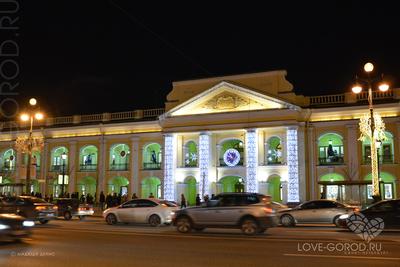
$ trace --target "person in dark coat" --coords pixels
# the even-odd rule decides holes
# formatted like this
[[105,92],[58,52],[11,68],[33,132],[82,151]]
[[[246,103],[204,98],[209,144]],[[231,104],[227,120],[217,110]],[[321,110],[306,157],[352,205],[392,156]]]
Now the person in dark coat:
[[181,194],[181,209],[184,208],[186,208],[186,200],[184,194]]
[[201,204],[201,200],[199,194],[197,194],[196,199],[196,206],[200,206]]
[[105,196],[102,190],[99,197],[99,201],[101,209],[102,210],[104,210],[105,198]]
[[133,192],[132,199],[137,199],[138,198],[135,192],[134,194]]
[[108,193],[106,197],[106,207],[108,208],[112,207],[112,198],[110,193]]

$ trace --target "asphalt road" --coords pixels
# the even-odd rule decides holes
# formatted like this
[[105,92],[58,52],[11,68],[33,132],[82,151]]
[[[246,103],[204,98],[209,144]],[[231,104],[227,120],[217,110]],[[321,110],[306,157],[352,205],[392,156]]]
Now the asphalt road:
[[244,236],[238,230],[218,229],[207,229],[201,233],[181,234],[176,232],[175,227],[167,226],[154,228],[142,225],[121,225],[111,226],[107,225],[99,218],[93,218],[83,221],[75,220],[66,222],[61,220],[53,221],[46,225],[39,225],[35,227],[33,236],[22,243],[6,243],[0,244],[0,265],[9,267],[16,266],[42,267],[51,266],[108,266],[137,266],[150,267],[154,266],[183,267],[199,266],[206,267],[216,266],[220,267],[279,266],[313,266],[324,267],[333,266],[337,267],[352,266],[400,266],[400,232],[394,231],[382,233],[368,244],[355,234],[334,227],[318,226],[305,226],[293,228],[285,228],[279,227],[270,229],[264,234],[253,237]]

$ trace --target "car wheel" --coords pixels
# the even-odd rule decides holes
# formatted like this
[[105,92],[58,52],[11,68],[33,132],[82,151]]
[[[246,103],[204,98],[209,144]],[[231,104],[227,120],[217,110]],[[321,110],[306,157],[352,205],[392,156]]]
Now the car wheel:
[[288,227],[295,226],[295,222],[292,216],[287,214],[285,215],[283,215],[280,219],[281,224],[286,227]]
[[39,221],[41,224],[45,224],[48,223],[49,220],[43,219],[39,219]]
[[151,215],[149,219],[149,224],[153,227],[159,226],[161,223],[161,218],[157,215]]
[[117,219],[115,215],[113,214],[108,214],[106,217],[106,221],[109,225],[113,225],[117,223]]
[[177,230],[182,233],[189,233],[191,231],[192,227],[190,220],[188,217],[179,217],[176,222]]
[[67,211],[64,213],[64,219],[67,220],[71,220],[72,217],[71,212]]
[[243,220],[241,224],[241,229],[244,234],[249,235],[253,235],[257,233],[259,228],[257,223],[254,219],[250,218],[247,218]]
[[341,227],[339,223],[339,219],[340,215],[338,215],[334,217],[333,222],[334,223],[336,227]]

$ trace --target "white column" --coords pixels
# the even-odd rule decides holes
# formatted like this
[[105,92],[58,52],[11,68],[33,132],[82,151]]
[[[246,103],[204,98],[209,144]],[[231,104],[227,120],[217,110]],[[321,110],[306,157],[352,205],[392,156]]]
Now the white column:
[[258,160],[261,166],[262,165],[266,165],[265,162],[265,142],[264,131],[258,131],[258,145],[257,143],[258,151]]
[[42,188],[43,198],[45,193],[46,195],[48,192],[47,187],[48,189],[48,182],[47,178],[48,170],[48,159],[50,158],[49,151],[49,147],[48,142],[44,141],[44,144],[42,152],[40,156],[40,182],[44,184],[44,188]]
[[131,150],[130,165],[131,177],[129,187],[129,196],[130,196],[134,193],[139,196],[139,144],[139,137],[133,137],[131,140]]
[[291,127],[287,129],[287,145],[286,143],[287,151],[287,156],[288,178],[288,187],[287,191],[288,195],[287,200],[290,203],[296,203],[300,201],[299,188],[299,173],[298,158],[298,154],[297,147],[298,149],[297,131],[297,127]]
[[355,179],[359,178],[359,172],[358,168],[359,168],[358,146],[358,126],[356,125],[347,125],[347,146],[345,146],[345,150],[344,152],[347,156],[347,160],[348,164],[347,165],[349,177],[348,178],[352,180]]
[[307,187],[306,174],[306,156],[308,156],[305,152],[305,128],[306,127],[302,126],[297,129],[297,148],[298,170],[298,175],[299,201],[301,202],[305,200],[306,198],[306,193],[308,189]]
[[105,191],[104,184],[105,176],[105,172],[107,168],[106,163],[107,152],[106,149],[106,141],[103,135],[100,140],[99,151],[98,170],[97,188],[97,192],[96,196],[99,197],[102,190],[104,194],[108,194]]
[[257,167],[258,169],[258,141],[257,130],[255,129],[248,129],[246,133],[246,148],[245,146],[246,152],[246,191],[249,192],[257,192],[258,190]]
[[71,141],[69,144],[69,156],[68,161],[69,167],[68,178],[69,182],[68,186],[68,190],[65,191],[71,193],[76,191],[75,185],[76,183],[75,178],[76,180],[76,161],[77,163],[76,156],[76,146],[77,142],[75,141]]
[[317,194],[316,190],[315,190],[317,186],[316,184],[315,169],[316,164],[315,149],[315,137],[314,128],[315,127],[311,126],[308,129],[308,148],[309,154],[308,152],[309,162],[309,167],[310,191],[311,189],[310,195],[311,199],[314,199],[319,197]]
[[209,195],[209,184],[210,166],[211,162],[210,157],[212,153],[211,152],[211,138],[210,133],[206,132],[204,133],[200,133],[199,140],[199,167],[200,171],[199,188],[199,193],[203,199],[204,195]]
[[164,167],[163,194],[163,198],[167,200],[175,200],[175,180],[176,158],[176,137],[172,134],[166,134],[164,137]]
[[[14,165],[15,171],[15,180],[19,183],[25,183],[26,181],[26,169],[22,167],[24,166],[23,161],[23,155],[21,152],[17,151],[16,150],[15,160],[14,158],[15,167]],[[23,192],[25,192],[25,187],[24,185]],[[25,170],[25,173],[23,173],[23,170]],[[29,191],[28,193],[30,193]]]

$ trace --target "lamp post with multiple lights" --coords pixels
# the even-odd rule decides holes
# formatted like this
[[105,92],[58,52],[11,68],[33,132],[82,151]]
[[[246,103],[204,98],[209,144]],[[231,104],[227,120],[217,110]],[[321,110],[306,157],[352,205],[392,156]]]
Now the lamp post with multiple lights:
[[[371,149],[372,189],[372,196],[375,202],[381,200],[378,165],[377,142],[385,140],[385,127],[384,123],[382,119],[373,109],[373,94],[372,87],[374,83],[378,81],[377,79],[372,79],[371,74],[374,69],[374,65],[368,62],[364,66],[364,70],[367,74],[367,78],[363,79],[356,76],[356,83],[352,89],[353,93],[357,94],[361,93],[363,88],[360,81],[368,86],[368,96],[369,112],[360,118],[360,123],[359,123],[361,135],[359,140],[363,141],[366,139],[370,140]],[[381,80],[379,78],[380,83],[378,87],[379,91],[385,92],[389,90],[389,85]]]
[[[22,113],[20,116],[21,121],[25,122],[30,121],[30,124],[29,133],[26,145],[26,151],[28,156],[27,160],[26,177],[26,193],[30,193],[31,188],[30,187],[31,181],[30,172],[32,156],[32,152],[36,143],[32,135],[33,131],[33,124],[34,120],[38,120],[39,121],[43,119],[44,118],[44,114],[38,111],[36,112],[32,111],[28,113]],[[29,100],[29,103],[31,107],[35,107],[37,105],[37,101],[34,97]]]

